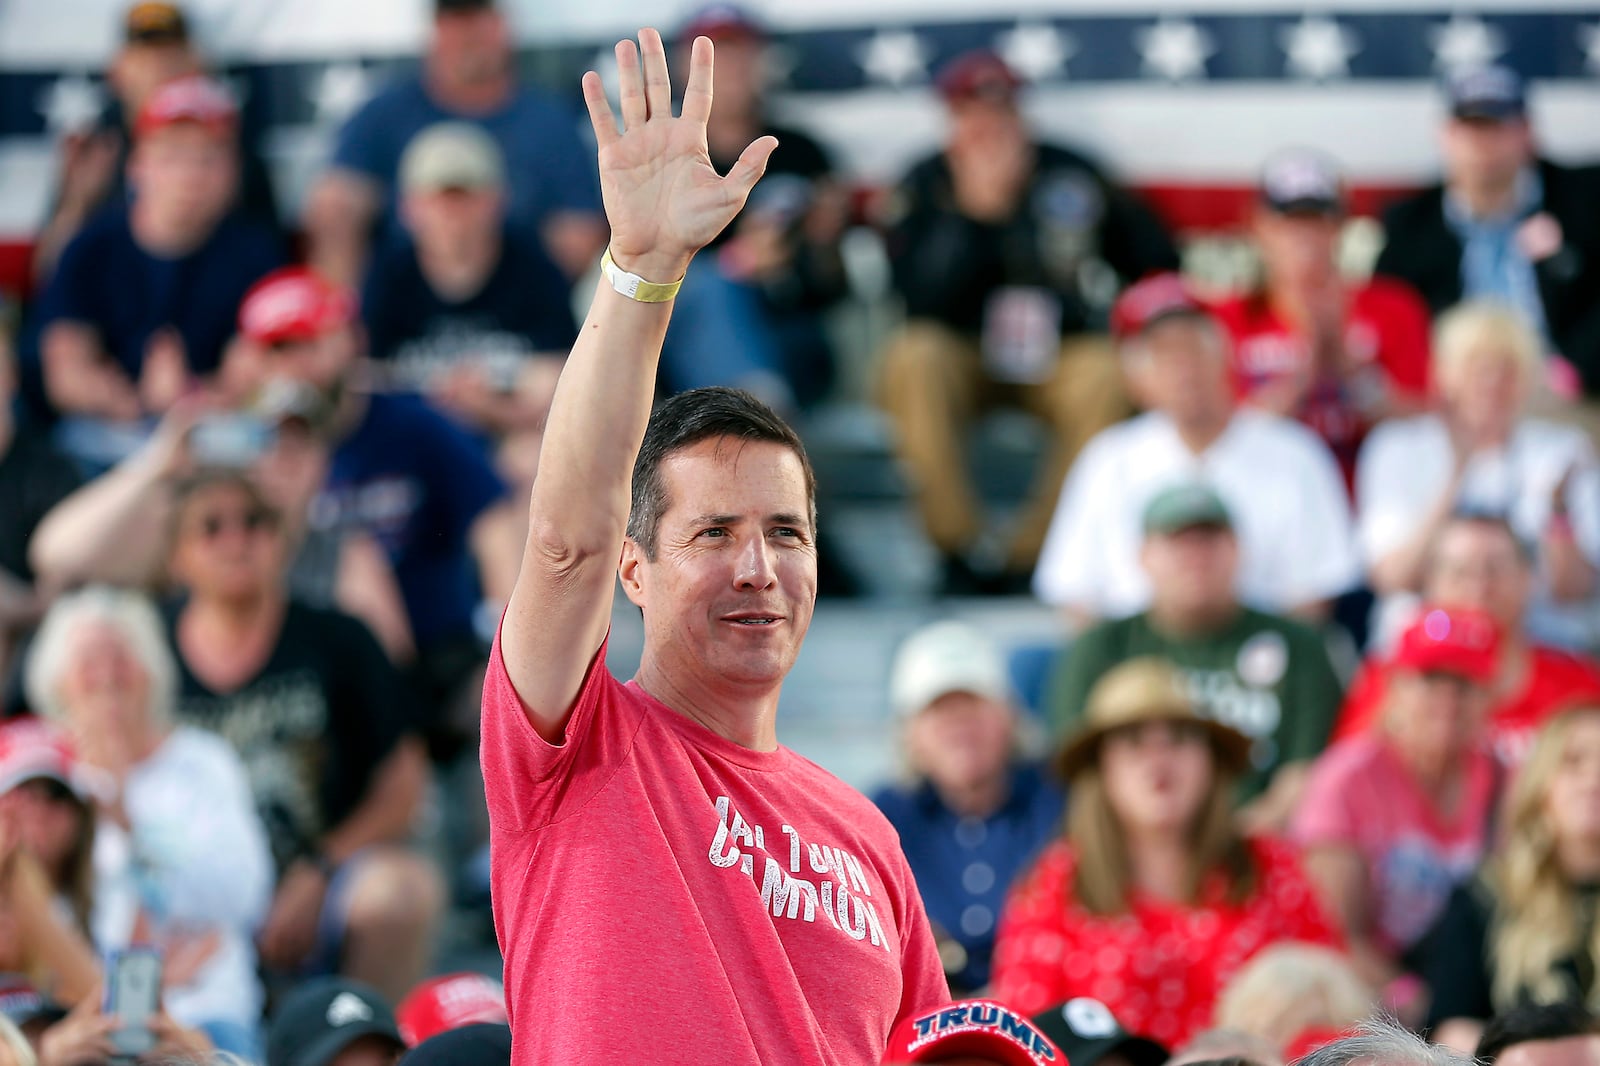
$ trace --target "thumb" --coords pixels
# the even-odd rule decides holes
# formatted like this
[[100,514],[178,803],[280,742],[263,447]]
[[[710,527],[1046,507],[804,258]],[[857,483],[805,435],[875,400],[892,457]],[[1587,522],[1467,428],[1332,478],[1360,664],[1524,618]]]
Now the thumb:
[[768,135],[759,138],[750,144],[741,154],[738,160],[723,181],[723,185],[731,200],[742,206],[757,182],[764,173],[771,155],[778,143],[775,137]]

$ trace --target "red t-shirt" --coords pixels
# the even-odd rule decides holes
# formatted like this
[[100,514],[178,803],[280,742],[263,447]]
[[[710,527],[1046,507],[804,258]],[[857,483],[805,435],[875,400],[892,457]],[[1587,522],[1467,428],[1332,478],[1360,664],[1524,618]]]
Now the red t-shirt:
[[1125,1028],[1175,1048],[1211,1025],[1216,1001],[1229,979],[1259,950],[1281,940],[1340,945],[1340,937],[1325,916],[1293,850],[1281,841],[1252,840],[1249,845],[1260,877],[1255,893],[1240,906],[1227,903],[1221,877],[1204,886],[1198,905],[1186,906],[1135,896],[1126,915],[1099,916],[1076,904],[1071,893],[1075,856],[1069,844],[1060,840],[1047,849],[1012,893],[998,926],[993,975],[993,996],[1029,1016],[1072,998],[1090,997],[1103,1001]]
[[688,1066],[878,1066],[897,1021],[950,1000],[928,920],[895,832],[870,801],[788,748],[759,753],[725,740],[608,673],[602,647],[589,671],[559,747],[537,735],[507,675],[497,640],[488,667],[483,696],[482,760],[491,824],[493,904],[517,1064],[667,1061]]
[[[1539,727],[1554,714],[1584,701],[1600,700],[1600,667],[1587,659],[1553,647],[1535,646],[1530,649],[1531,660],[1524,687],[1492,708],[1488,726],[1492,748],[1503,764],[1513,768],[1521,765],[1527,754]],[[1362,665],[1348,691],[1331,739],[1337,741],[1364,733],[1371,727],[1384,700],[1389,669],[1386,663],[1369,660]]]
[[[1376,392],[1395,393],[1414,401],[1426,400],[1429,386],[1429,318],[1426,306],[1409,286],[1391,279],[1376,278],[1350,292],[1344,327],[1347,353],[1360,367],[1352,383],[1342,388],[1333,378],[1312,382],[1296,415],[1328,443],[1348,475],[1353,469],[1358,448],[1370,425],[1355,404],[1351,389],[1371,389]],[[1232,367],[1237,396],[1246,400],[1259,389],[1305,369],[1312,355],[1305,341],[1277,315],[1261,293],[1232,297],[1214,308],[1233,340]]]

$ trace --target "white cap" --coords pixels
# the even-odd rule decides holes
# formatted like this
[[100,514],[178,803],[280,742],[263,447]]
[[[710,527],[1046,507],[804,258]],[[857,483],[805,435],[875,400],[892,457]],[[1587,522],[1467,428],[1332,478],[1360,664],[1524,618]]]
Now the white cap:
[[940,697],[953,692],[965,692],[1008,704],[1012,695],[1006,663],[998,647],[972,626],[957,621],[946,621],[932,624],[912,634],[901,646],[896,655],[891,676],[890,697],[895,713],[904,717],[916,714]]

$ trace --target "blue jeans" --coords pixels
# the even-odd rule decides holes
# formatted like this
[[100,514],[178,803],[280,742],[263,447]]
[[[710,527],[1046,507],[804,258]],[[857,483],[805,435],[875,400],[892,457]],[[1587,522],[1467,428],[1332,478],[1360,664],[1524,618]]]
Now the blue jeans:
[[236,1056],[250,1063],[258,1063],[264,1060],[259,1032],[253,1027],[230,1021],[205,1022],[199,1027],[207,1036],[218,1051]]
[[779,344],[767,322],[759,290],[728,278],[721,272],[712,254],[692,263],[674,305],[672,319],[664,343],[660,367],[665,392],[674,393],[707,386],[726,386],[752,389],[764,400],[792,407]]

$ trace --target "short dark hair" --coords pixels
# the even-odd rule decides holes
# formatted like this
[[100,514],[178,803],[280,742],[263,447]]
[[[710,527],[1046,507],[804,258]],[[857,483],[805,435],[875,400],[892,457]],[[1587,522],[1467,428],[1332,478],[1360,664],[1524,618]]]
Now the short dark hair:
[[1481,1062],[1492,1063],[1507,1050],[1518,1044],[1600,1034],[1600,1020],[1581,1003],[1571,1000],[1553,1004],[1523,1004],[1496,1016],[1486,1027],[1476,1050],[1476,1058]]
[[816,533],[816,476],[799,435],[773,410],[746,391],[724,387],[706,387],[679,393],[659,405],[650,417],[632,475],[631,506],[626,534],[643,549],[646,559],[654,561],[657,549],[659,521],[670,505],[661,471],[662,463],[671,456],[701,442],[722,437],[775,443],[791,449],[800,460],[805,476],[811,532]]
[[1462,505],[1453,509],[1439,529],[1429,550],[1427,561],[1429,571],[1437,560],[1438,546],[1447,531],[1459,526],[1474,526],[1491,529],[1506,536],[1514,547],[1519,558],[1525,564],[1531,566],[1537,561],[1537,548],[1518,533],[1505,510],[1473,505]]

